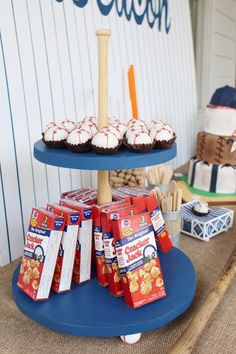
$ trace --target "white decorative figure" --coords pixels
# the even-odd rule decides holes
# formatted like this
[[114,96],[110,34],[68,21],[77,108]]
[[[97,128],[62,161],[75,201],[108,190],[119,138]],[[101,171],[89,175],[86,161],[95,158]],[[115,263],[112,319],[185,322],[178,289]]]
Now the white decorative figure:
[[139,341],[141,337],[141,333],[137,333],[129,335],[124,335],[120,336],[120,337],[124,343],[130,344],[134,344],[138,342]]

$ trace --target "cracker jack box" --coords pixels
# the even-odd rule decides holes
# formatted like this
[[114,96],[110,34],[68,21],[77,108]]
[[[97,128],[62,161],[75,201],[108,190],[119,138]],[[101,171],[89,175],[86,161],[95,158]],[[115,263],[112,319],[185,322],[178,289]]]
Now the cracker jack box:
[[75,260],[73,274],[73,281],[79,284],[87,281],[91,279],[91,272],[92,250],[92,207],[74,200],[68,199],[61,199],[59,204],[76,210],[80,213],[80,223],[77,241]]
[[167,229],[166,229],[164,220],[156,198],[153,193],[145,198],[146,207],[150,214],[151,219],[155,234],[156,241],[158,249],[165,254],[173,248],[172,242],[169,236]]
[[51,287],[59,249],[64,228],[65,219],[55,214],[50,212],[43,208],[33,208],[32,211],[28,231],[26,235],[26,239],[22,261],[17,286],[35,301],[48,299]]
[[119,191],[116,189],[112,189],[112,199],[113,201],[126,200],[130,202],[131,204],[131,197],[124,193]]
[[131,195],[129,196],[133,197],[137,196],[142,195],[146,196],[151,194],[151,192],[143,188],[134,187],[130,188],[124,187],[119,187],[118,190],[119,191],[127,195]]
[[109,203],[107,203],[100,205],[93,206],[93,231],[95,248],[96,256],[96,261],[97,279],[99,284],[104,287],[108,285],[107,272],[107,270],[105,260],[104,247],[102,235],[101,214],[102,212],[106,212],[114,210],[119,208],[126,207],[130,205],[130,201],[128,200],[119,200],[121,201],[116,201]]
[[76,248],[78,234],[80,221],[80,213],[70,208],[68,208],[58,204],[48,204],[46,209],[52,212],[65,218],[65,223],[64,230],[57,259],[57,261],[52,284],[52,289],[57,293],[65,292],[71,289],[72,277],[74,265]]
[[122,276],[122,282],[124,293],[124,299],[126,304],[132,308],[136,308],[144,305],[164,297],[166,293],[159,259],[157,254],[155,238],[149,212],[145,212],[130,216],[121,218],[118,220],[113,220],[112,225],[115,241],[116,252],[117,256],[120,275]]
[[76,195],[80,195],[78,194],[84,195],[84,194],[89,192],[92,189],[88,188],[79,188],[81,189],[72,190],[74,191],[63,192],[61,195],[61,199],[68,198],[72,198]]
[[123,291],[120,274],[119,275],[118,265],[115,248],[115,243],[112,230],[112,225],[111,221],[114,219],[118,219],[124,216],[132,215],[144,211],[145,207],[143,203],[140,203],[140,205],[133,206],[129,206],[124,208],[114,210],[109,212],[105,212],[101,214],[101,218],[103,237],[105,260],[107,268],[107,272],[108,286],[109,292],[113,295],[117,297],[123,296]]
[[91,190],[90,192],[85,195],[81,197],[82,196],[77,196],[72,199],[74,199],[79,202],[84,204],[91,205],[95,205],[97,202],[97,190]]
[[150,195],[150,192],[145,190],[146,189],[132,188],[121,187],[117,189],[116,193],[121,193],[122,195],[130,197],[131,201],[131,204],[135,205],[133,204],[139,203],[139,200],[142,200],[145,196]]

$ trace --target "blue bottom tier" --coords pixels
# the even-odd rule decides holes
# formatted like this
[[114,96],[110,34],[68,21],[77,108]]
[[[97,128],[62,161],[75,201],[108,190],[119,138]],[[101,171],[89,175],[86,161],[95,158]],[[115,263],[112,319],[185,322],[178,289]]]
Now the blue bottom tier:
[[19,265],[14,273],[12,283],[14,299],[18,307],[25,315],[44,326],[55,330],[74,335],[89,336],[100,336],[105,337],[144,332],[152,329],[161,327],[175,318],[185,311],[190,305],[194,297],[196,286],[196,275],[194,267],[188,257],[180,250],[175,248],[167,254],[160,254],[160,258],[167,294],[165,298],[149,304],[137,309],[131,309],[125,304],[122,298],[116,298],[109,294],[108,289],[101,287],[94,278],[89,282],[80,286],[73,285],[72,290],[67,293],[59,295],[52,293],[49,300],[45,302],[34,302],[16,286],[19,270]]

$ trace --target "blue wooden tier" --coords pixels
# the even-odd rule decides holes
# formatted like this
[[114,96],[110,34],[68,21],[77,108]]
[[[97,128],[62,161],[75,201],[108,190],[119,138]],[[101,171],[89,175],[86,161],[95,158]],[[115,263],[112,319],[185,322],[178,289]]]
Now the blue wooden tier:
[[196,283],[196,275],[194,267],[188,257],[180,250],[175,248],[167,254],[160,254],[160,258],[167,294],[165,298],[136,309],[132,309],[127,306],[122,298],[116,298],[110,295],[107,288],[102,288],[97,282],[96,277],[86,284],[80,285],[73,285],[72,290],[67,293],[59,295],[52,293],[49,300],[44,302],[34,302],[16,286],[19,270],[19,265],[13,276],[12,284],[13,292],[13,297],[19,309],[28,317],[42,325],[51,329],[74,335],[89,336],[100,336],[104,337],[124,335],[147,331],[156,328],[163,326],[187,310],[191,303],[195,293]]
[[164,163],[172,159],[176,156],[176,143],[170,149],[160,150],[154,149],[147,153],[139,153],[131,152],[126,149],[121,149],[116,153],[112,155],[100,155],[93,152],[79,153],[74,153],[67,149],[55,149],[47,147],[41,139],[34,144],[34,157],[41,162],[50,165],[61,167],[85,170],[105,170],[126,169],[150,166]]

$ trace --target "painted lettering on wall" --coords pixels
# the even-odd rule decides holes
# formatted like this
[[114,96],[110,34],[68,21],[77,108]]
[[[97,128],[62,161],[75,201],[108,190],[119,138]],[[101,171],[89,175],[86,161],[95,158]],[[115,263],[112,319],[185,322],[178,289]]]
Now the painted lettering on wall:
[[[142,24],[145,17],[150,28],[153,28],[155,24],[157,24],[158,30],[161,31],[163,25],[167,34],[170,29],[171,23],[169,15],[169,0],[96,0],[99,9],[102,15],[107,16],[114,7],[119,17],[125,16],[125,17],[129,22],[133,18],[138,25]],[[85,7],[88,3],[89,0],[72,0],[75,5],[81,8]],[[64,0],[55,0],[61,2]]]

